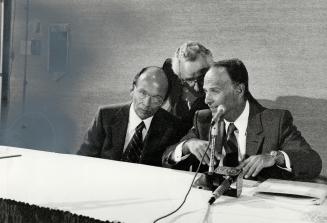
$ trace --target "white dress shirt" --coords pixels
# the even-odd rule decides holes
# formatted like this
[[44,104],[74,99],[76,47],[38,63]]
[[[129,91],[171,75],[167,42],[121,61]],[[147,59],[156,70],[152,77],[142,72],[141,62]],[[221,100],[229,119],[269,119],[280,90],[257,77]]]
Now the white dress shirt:
[[[250,110],[249,102],[247,101],[244,109],[240,116],[235,120],[234,125],[238,129],[234,131],[235,136],[237,140],[239,152],[238,150],[238,159],[239,161],[243,161],[246,153],[246,143],[247,129]],[[189,155],[182,156],[182,149],[183,143],[186,141],[182,141],[176,148],[173,154],[172,158],[174,162],[179,162],[187,158],[188,156]],[[281,151],[284,156],[286,168],[282,168],[288,171],[292,171],[291,170],[290,160],[287,154],[283,151]],[[222,158],[220,161],[219,165],[222,166],[223,164],[223,158],[225,155],[225,151],[223,148],[222,154]],[[231,122],[224,120],[225,124],[225,131],[227,132],[228,127]]]
[[129,119],[127,129],[124,146],[124,151],[132,138],[135,132],[137,126],[143,121],[145,125],[145,128],[143,128],[142,133],[142,139],[144,140],[151,124],[151,122],[153,118],[153,116],[150,117],[144,120],[141,119],[135,112],[134,108],[134,104],[132,103],[130,107],[129,114]]
[[[246,103],[246,104],[244,109],[240,116],[234,121],[234,125],[238,129],[234,131],[235,136],[237,140],[238,146],[238,160],[241,161],[242,161],[246,153],[246,132],[248,124],[249,113],[250,109],[249,108],[249,104],[247,100]],[[227,130],[231,122],[224,120],[225,124],[225,130],[227,133]],[[223,154],[224,156],[224,151],[226,150],[223,150]]]

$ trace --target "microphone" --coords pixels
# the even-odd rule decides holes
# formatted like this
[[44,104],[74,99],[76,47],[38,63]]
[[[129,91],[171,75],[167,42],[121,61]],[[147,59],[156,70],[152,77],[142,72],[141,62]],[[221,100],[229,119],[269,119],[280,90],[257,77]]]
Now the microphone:
[[221,104],[221,105],[218,106],[217,111],[215,115],[212,119],[211,122],[211,126],[212,126],[220,119],[223,114],[224,116],[225,110],[226,112],[226,108],[225,106]]
[[221,118],[223,114],[224,114],[226,109],[224,105],[219,105],[217,109],[217,111],[215,115],[212,119],[210,127],[209,140],[209,145],[211,150],[210,154],[210,158],[208,174],[213,176],[214,168],[215,152],[215,148],[217,143],[216,140],[217,135],[218,137],[218,130],[219,132],[218,126],[218,122]]
[[217,188],[212,194],[212,195],[208,202],[210,206],[211,205],[215,202],[216,198],[217,199],[222,195],[229,189],[231,184],[232,184],[233,180],[234,179],[230,176],[227,176],[225,179]]

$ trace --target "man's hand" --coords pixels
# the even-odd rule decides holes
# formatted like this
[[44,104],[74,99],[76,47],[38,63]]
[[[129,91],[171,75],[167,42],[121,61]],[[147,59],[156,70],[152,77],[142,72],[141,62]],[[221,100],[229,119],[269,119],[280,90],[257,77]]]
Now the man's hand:
[[[209,143],[208,141],[197,139],[188,139],[183,145],[183,155],[192,154],[193,154],[200,162],[203,156],[204,156],[202,163],[202,164],[206,164],[209,165],[210,161],[210,150],[209,148],[206,154],[205,152]],[[217,164],[219,159],[218,154],[215,154],[215,157],[214,164]]]
[[251,156],[242,162],[238,167],[239,168],[243,168],[243,172],[246,179],[247,178],[251,176],[253,177],[257,176],[262,169],[265,168],[273,166],[275,163],[276,162],[274,157],[271,155],[267,154],[263,154],[261,155],[255,155]]

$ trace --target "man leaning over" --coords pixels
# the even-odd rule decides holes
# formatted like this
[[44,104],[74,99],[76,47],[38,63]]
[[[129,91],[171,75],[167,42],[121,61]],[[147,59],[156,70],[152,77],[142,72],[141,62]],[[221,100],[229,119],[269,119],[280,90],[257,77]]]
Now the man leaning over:
[[180,118],[183,122],[186,132],[192,127],[192,122],[195,111],[208,108],[204,102],[203,79],[206,72],[213,62],[213,57],[211,51],[201,44],[201,43],[193,41],[188,41],[180,46],[176,51],[173,57],[166,59],[163,65],[163,68],[167,75],[171,83],[172,88],[167,101],[163,107],[172,114]]

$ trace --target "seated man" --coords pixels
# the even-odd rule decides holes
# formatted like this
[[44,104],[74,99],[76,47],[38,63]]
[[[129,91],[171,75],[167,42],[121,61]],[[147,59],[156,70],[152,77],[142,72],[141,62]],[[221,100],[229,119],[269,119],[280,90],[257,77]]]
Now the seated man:
[[196,110],[207,109],[207,105],[204,103],[203,80],[205,74],[209,67],[213,63],[213,59],[211,51],[198,42],[187,42],[177,49],[177,50],[173,57],[166,60],[163,65],[163,68],[171,82],[172,88],[167,101],[163,107],[172,114],[182,119],[186,131],[190,129],[192,126],[193,117]]
[[180,132],[181,121],[166,111],[160,108],[166,98],[168,93],[169,85],[166,75],[162,69],[158,67],[145,67],[135,77],[133,82],[131,94],[132,98],[132,103],[120,105],[113,105],[100,108],[94,120],[93,124],[89,129],[81,146],[77,154],[89,156],[152,165],[161,166],[161,158],[164,151],[169,145],[178,142],[184,132]]
[[197,111],[194,118],[194,123],[192,128],[179,144],[169,147],[164,154],[163,159],[163,165],[167,167],[172,167],[187,170],[192,164],[194,171],[204,155],[203,163],[201,167],[201,171],[207,171],[210,158],[210,151],[205,153],[208,143],[208,137],[211,120],[216,113],[219,105],[224,105],[226,109],[224,114],[223,119],[220,123],[225,131],[221,134],[217,136],[216,140],[222,142],[223,148],[222,155],[216,155],[215,162],[220,165],[243,168],[245,178],[254,177],[258,180],[262,180],[270,177],[286,179],[300,179],[313,178],[319,175],[322,167],[322,162],[320,156],[315,152],[301,135],[292,122],[292,117],[289,111],[276,109],[268,109],[260,105],[253,97],[249,91],[248,86],[248,73],[243,63],[237,59],[230,59],[217,62],[212,66],[206,74],[204,80],[205,102],[211,109]]

